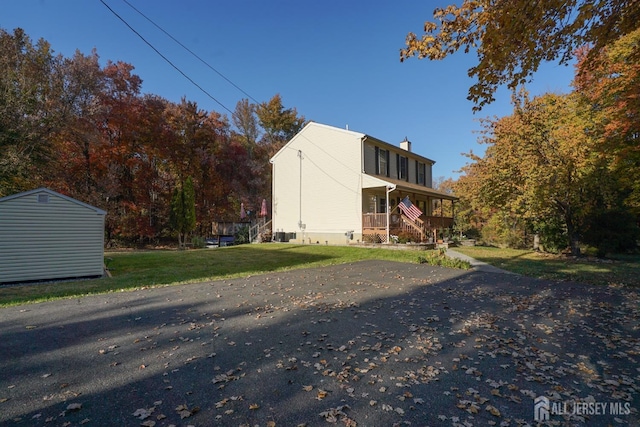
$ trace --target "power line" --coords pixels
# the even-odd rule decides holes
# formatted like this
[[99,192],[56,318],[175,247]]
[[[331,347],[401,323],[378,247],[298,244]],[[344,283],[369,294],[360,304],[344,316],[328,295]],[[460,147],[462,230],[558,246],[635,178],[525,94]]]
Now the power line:
[[148,41],[139,33],[125,20],[110,7],[104,0],[99,1],[113,14],[119,19],[133,32],[141,39],[161,57],[169,64],[188,80],[210,98],[217,103],[223,108],[233,115],[233,111],[228,108],[198,84],[186,74],[171,61],[166,57]]
[[241,92],[257,104],[259,103],[258,101],[220,72],[191,50],[170,34],[157,24],[151,19],[139,10],[126,0],[123,0],[126,4],[157,28],[188,52],[209,68],[216,73],[230,84]]

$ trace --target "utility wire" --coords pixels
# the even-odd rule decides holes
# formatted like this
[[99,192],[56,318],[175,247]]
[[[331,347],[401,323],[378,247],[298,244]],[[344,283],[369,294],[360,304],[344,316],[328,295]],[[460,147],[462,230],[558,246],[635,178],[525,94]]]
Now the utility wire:
[[110,7],[104,0],[99,0],[107,9],[119,19],[132,31],[150,47],[169,64],[188,80],[210,98],[217,103],[223,108],[233,115],[233,111],[228,108],[198,84],[166,57],[148,41],[139,33],[125,20]]
[[259,103],[258,101],[220,72],[191,50],[170,34],[157,24],[151,19],[139,10],[126,0],[123,0],[126,4],[157,28],[188,52],[209,68],[216,73],[230,84],[241,92],[257,104]]

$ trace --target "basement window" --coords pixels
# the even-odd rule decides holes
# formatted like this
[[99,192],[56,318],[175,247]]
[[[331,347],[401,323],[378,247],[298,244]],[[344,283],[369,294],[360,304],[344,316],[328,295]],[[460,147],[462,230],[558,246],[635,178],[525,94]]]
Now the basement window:
[[38,194],[37,197],[37,202],[40,203],[49,203],[49,195],[47,194]]

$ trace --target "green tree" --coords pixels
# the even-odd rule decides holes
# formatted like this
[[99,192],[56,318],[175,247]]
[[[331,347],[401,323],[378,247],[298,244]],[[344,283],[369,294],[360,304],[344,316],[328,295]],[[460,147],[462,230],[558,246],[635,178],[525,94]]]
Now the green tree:
[[171,202],[170,217],[170,225],[178,234],[179,249],[184,249],[188,238],[188,234],[195,229],[196,225],[195,196],[195,192],[192,179],[188,177],[184,184],[179,188],[175,188]]
[[478,79],[469,91],[469,97],[476,105],[473,109],[478,110],[495,99],[493,95],[499,86],[505,84],[513,90],[530,79],[543,61],[554,61],[560,58],[560,63],[568,63],[577,48],[586,45],[593,46],[594,57],[600,49],[638,28],[640,24],[640,10],[637,1],[619,0],[546,0],[542,3],[525,0],[463,0],[460,6],[452,5],[434,10],[433,20],[424,23],[424,34],[419,37],[414,33],[409,33],[406,39],[406,47],[400,51],[400,60],[416,56],[421,59],[440,60],[462,48],[466,54],[475,49],[479,62],[469,70],[469,75]]

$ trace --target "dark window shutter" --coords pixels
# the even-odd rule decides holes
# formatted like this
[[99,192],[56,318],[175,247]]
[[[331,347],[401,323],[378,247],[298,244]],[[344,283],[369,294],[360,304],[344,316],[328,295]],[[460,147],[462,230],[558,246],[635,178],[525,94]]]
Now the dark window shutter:
[[379,158],[380,154],[379,151],[379,147],[376,146],[375,149],[375,174],[378,175],[380,174],[380,169]]
[[391,168],[389,166],[389,150],[387,150],[385,151],[387,158],[387,176],[390,176],[391,174]]
[[389,165],[390,159],[390,155],[389,150],[386,150],[386,161],[387,165],[386,176],[389,177],[390,175],[390,169]]
[[404,158],[405,164],[405,168],[406,176],[405,178],[408,183],[409,181],[409,158],[407,157]]

